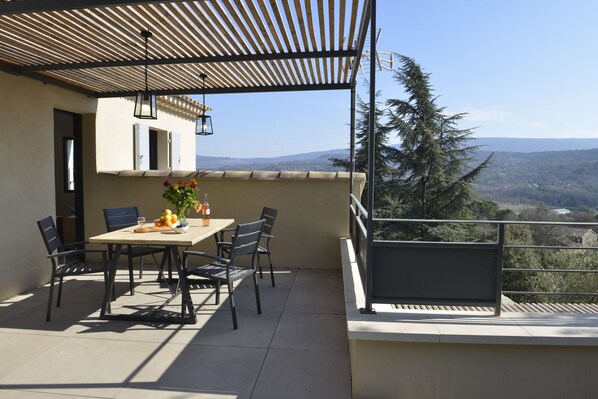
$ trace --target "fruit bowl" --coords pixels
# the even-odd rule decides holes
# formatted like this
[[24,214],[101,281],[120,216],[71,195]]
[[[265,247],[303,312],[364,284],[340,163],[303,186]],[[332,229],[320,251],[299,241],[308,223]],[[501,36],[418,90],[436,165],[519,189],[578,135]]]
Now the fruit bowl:
[[189,227],[189,223],[184,221],[180,222],[178,222],[172,225],[172,228],[175,232],[180,234],[185,233],[188,231]]

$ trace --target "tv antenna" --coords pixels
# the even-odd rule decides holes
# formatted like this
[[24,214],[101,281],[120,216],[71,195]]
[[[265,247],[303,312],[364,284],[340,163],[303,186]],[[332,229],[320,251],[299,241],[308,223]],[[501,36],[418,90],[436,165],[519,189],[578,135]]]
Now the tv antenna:
[[[372,65],[372,58],[374,63],[377,68],[381,71],[385,70],[388,71],[392,71],[394,67],[394,53],[389,51],[376,50],[375,55],[372,57],[372,53],[371,50],[364,50],[361,57],[359,61],[359,69],[361,73],[365,75],[362,62],[366,59]],[[376,44],[377,44],[381,34],[382,29],[378,29],[376,36]],[[366,42],[369,42],[369,38],[370,34],[368,33],[366,36]]]

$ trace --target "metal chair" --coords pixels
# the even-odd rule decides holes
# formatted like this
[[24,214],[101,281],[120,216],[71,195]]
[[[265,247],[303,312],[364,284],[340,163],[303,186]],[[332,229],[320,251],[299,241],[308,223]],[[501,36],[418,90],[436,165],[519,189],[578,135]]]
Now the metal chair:
[[[261,237],[262,240],[266,240],[263,246],[258,246],[257,255],[257,262],[261,279],[263,277],[263,273],[259,255],[267,255],[268,257],[271,279],[272,287],[275,287],[275,281],[271,257],[270,242],[274,237],[272,234],[278,211],[279,210],[267,207],[264,207],[261,214],[260,218],[265,220],[263,231]],[[220,255],[224,253],[229,253],[231,242],[224,241],[224,233],[227,232],[234,231],[231,229],[224,229],[220,235],[220,239],[217,243]]]
[[[136,225],[139,212],[135,205],[130,207],[114,208],[107,208],[103,209],[106,227],[109,232]],[[165,247],[153,247],[138,245],[127,245],[127,250],[122,252],[128,256],[129,279],[131,296],[134,294],[133,259],[136,257],[140,257],[140,265],[139,278],[143,277],[144,256],[151,255],[160,269],[161,267],[153,254],[160,253],[165,253]],[[113,253],[113,246],[108,244],[109,258],[112,259]]]
[[[108,282],[108,264],[106,250],[94,250],[78,249],[77,247],[85,244],[85,242],[79,242],[63,245],[53,220],[51,216],[36,222],[40,231],[50,259],[52,264],[52,271],[50,283],[49,297],[47,309],[46,321],[50,320],[55,279],[59,277],[59,284],[56,307],[60,307],[63,279],[65,276],[89,274],[103,272],[106,285]],[[79,259],[79,256],[92,253],[101,254],[102,258],[102,262],[89,262]],[[67,250],[71,247],[75,247],[75,249]]]
[[[259,221],[241,224],[236,227],[233,241],[229,249],[230,256],[228,259],[221,256],[203,252],[187,251],[183,252],[183,269],[185,273],[185,278],[192,275],[209,279],[216,282],[216,303],[219,304],[219,296],[220,286],[222,282],[226,282],[229,293],[229,297],[234,329],[238,328],[235,306],[233,282],[251,275],[253,277],[257,309],[257,313],[261,315],[261,307],[259,293],[259,289],[256,276],[256,266],[257,250],[264,225],[265,220],[259,220]],[[202,266],[189,268],[188,262],[191,256],[201,256],[214,260],[210,263]],[[239,257],[251,255],[251,267],[238,266],[236,262]],[[183,303],[183,317],[185,310],[185,303]]]

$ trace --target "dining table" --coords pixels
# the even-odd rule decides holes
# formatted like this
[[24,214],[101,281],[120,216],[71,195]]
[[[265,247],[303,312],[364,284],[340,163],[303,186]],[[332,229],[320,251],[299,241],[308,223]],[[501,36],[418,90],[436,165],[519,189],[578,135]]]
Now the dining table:
[[[234,219],[211,219],[208,226],[204,226],[202,219],[185,219],[189,224],[188,230],[183,233],[178,233],[171,229],[162,229],[158,231],[142,232],[134,232],[139,226],[133,226],[91,237],[88,241],[94,244],[110,244],[114,246],[114,252],[109,265],[108,282],[104,296],[100,313],[100,319],[109,320],[122,320],[150,322],[186,324],[196,324],[195,311],[183,267],[179,247],[190,247],[212,236],[217,237],[218,233],[234,223]],[[168,284],[170,296],[165,303],[159,306],[139,305],[142,309],[134,313],[112,313],[111,308],[111,293],[114,286],[116,274],[123,245],[140,245],[165,247],[165,257],[168,256],[168,260],[173,259],[178,276],[176,289],[172,290]],[[169,303],[178,295],[182,296],[181,313],[164,311],[164,306]],[[161,277],[165,261],[163,259],[160,270]]]

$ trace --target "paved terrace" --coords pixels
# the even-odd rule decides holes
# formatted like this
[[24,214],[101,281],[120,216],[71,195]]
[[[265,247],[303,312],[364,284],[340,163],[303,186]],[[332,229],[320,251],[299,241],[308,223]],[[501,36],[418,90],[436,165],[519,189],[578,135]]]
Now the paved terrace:
[[[260,282],[263,314],[257,316],[253,288],[248,281],[241,282],[235,296],[238,308],[239,330],[233,330],[227,295],[222,295],[221,306],[214,305],[213,289],[197,289],[193,294],[194,304],[203,304],[198,312],[198,323],[194,325],[157,325],[118,321],[103,321],[98,319],[103,289],[102,277],[79,276],[65,281],[62,308],[53,308],[51,322],[44,321],[48,291],[47,286],[0,303],[0,398],[54,399],[59,398],[150,398],[154,399],[225,398],[349,398],[351,394],[349,357],[341,272],[277,271],[276,276],[277,287],[272,288],[267,274]],[[142,285],[137,286],[134,297],[126,293],[128,282],[126,273],[120,271],[117,277],[117,300],[113,307],[114,311],[142,303],[161,303],[165,297],[148,265]]]

